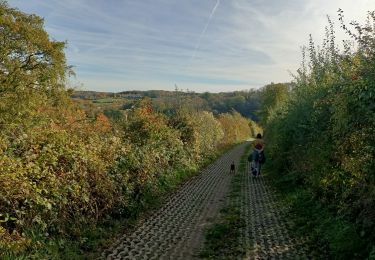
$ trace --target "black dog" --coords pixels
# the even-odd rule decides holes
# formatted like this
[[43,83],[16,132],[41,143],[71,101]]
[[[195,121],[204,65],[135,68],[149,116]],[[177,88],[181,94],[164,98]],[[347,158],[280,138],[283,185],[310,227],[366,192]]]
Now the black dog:
[[230,167],[230,173],[234,173],[234,175],[236,171],[235,170],[235,165],[234,161],[233,161]]

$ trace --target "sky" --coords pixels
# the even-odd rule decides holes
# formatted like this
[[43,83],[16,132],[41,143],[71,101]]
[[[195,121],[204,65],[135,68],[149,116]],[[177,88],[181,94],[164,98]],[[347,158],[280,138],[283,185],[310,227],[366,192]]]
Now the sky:
[[[216,92],[242,90],[261,87],[272,82],[289,82],[301,63],[301,47],[308,44],[310,33],[317,43],[322,43],[328,15],[332,18],[339,32],[337,10],[341,8],[348,23],[353,20],[364,22],[368,11],[375,11],[375,0],[191,0],[8,0],[9,5],[28,13],[33,13],[45,18],[45,29],[55,41],[67,41],[66,55],[68,64],[73,66],[76,76],[70,80],[71,86],[84,90],[115,92],[134,90],[149,90],[153,89],[174,90],[176,85],[179,89],[197,92]],[[343,34],[339,33],[338,38]]]

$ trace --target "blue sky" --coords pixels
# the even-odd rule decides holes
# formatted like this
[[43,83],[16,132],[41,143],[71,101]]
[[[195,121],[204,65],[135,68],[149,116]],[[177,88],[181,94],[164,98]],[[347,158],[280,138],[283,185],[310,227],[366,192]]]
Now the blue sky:
[[103,91],[113,91],[158,89],[173,90],[176,84],[181,89],[199,92],[209,91],[214,92],[240,90],[260,87],[271,82],[286,82],[292,79],[291,75],[299,66],[301,59],[300,47],[307,44],[310,32],[319,44],[322,39],[327,19],[325,15],[330,15],[337,24],[337,10],[341,7],[348,22],[352,20],[365,21],[366,12],[375,10],[375,0],[233,0],[39,0],[9,0],[10,5],[28,13],[34,13],[45,18],[45,27],[53,39],[68,42],[66,52],[68,64],[73,66],[77,75],[69,84],[80,89]]

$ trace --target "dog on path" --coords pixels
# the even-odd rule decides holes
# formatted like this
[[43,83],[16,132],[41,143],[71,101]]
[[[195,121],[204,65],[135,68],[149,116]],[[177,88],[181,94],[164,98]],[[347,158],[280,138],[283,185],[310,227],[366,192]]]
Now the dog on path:
[[230,173],[231,173],[235,174],[236,170],[235,172],[235,165],[234,160],[230,166]]

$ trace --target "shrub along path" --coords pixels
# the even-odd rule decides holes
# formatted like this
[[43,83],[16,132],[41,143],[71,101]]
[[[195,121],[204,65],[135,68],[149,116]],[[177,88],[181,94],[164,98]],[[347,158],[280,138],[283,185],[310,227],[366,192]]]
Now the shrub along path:
[[[245,150],[246,144],[241,144],[231,150],[205,169],[198,175],[183,185],[180,190],[170,197],[163,207],[138,225],[132,233],[124,235],[113,244],[111,248],[102,253],[103,259],[187,259],[198,258],[204,244],[204,232],[215,220],[218,216],[219,210],[228,204],[235,204],[239,209],[239,213],[244,221],[238,236],[238,246],[243,248],[241,258],[257,259],[276,258],[289,258],[293,259],[304,258],[309,258],[301,242],[291,238],[288,232],[288,226],[279,207],[275,203],[274,196],[263,178],[254,179],[243,171],[239,173],[240,187],[241,192],[237,198],[228,196],[233,175],[229,174],[229,168],[232,161],[236,163],[238,169],[240,159]],[[231,256],[221,256],[225,258],[231,258]]]

